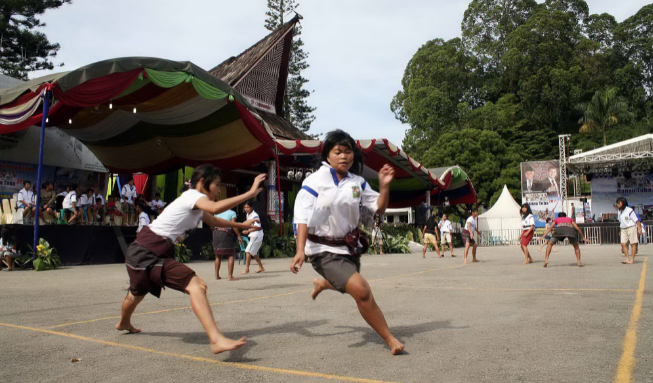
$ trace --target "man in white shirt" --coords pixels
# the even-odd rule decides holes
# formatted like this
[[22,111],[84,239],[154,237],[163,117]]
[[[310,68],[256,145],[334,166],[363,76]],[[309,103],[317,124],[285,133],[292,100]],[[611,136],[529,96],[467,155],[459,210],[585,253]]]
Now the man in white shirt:
[[[261,230],[254,231],[250,230],[244,230],[243,233],[248,234],[250,241],[246,248],[246,259],[245,270],[240,274],[248,274],[252,256],[253,256],[258,264],[259,268],[255,273],[261,273],[265,271],[261,260],[258,254],[262,244],[264,236],[264,232]],[[260,218],[253,208],[253,202],[249,201],[244,205],[244,209],[247,214],[247,220],[258,219],[260,222],[254,223],[254,227],[261,227]]]
[[123,213],[127,216],[124,224],[135,225],[134,202],[137,196],[136,188],[134,185],[133,179],[130,179],[127,184],[123,186],[121,200]]
[[464,264],[467,264],[467,259],[469,248],[472,247],[472,262],[479,262],[476,258],[476,251],[478,244],[478,236],[476,236],[481,234],[478,230],[478,210],[474,209],[471,215],[467,220],[465,224],[465,228],[463,231],[463,240],[465,243],[464,260]]
[[19,192],[17,198],[17,203],[16,205],[18,209],[23,209],[23,218],[33,218],[35,210],[34,194],[31,188],[31,181],[24,181],[24,186]]
[[444,214],[441,221],[438,226],[440,227],[441,238],[442,252],[444,256],[445,244],[448,243],[450,248],[452,258],[455,257],[454,252],[454,248],[452,242],[452,233],[453,227],[452,223],[448,219],[448,215]]
[[78,200],[77,202],[77,197],[78,185],[70,185],[70,192],[68,192],[62,203],[62,207],[64,211],[64,214],[71,213],[72,215],[68,221],[69,225],[81,216],[81,209],[77,206]]
[[[637,253],[637,247],[639,242],[638,235],[642,235],[642,225],[639,217],[632,208],[628,206],[627,200],[623,197],[619,197],[616,201],[618,212],[618,219],[620,223],[621,235],[621,241],[622,251],[626,257],[626,261],[623,261],[624,264],[634,264],[634,260]],[[629,255],[628,250],[628,242],[631,246],[632,260]]]

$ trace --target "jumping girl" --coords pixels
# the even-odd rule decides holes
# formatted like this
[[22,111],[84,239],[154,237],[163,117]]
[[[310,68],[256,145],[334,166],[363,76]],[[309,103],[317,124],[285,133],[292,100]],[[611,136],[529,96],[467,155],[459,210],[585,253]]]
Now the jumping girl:
[[384,340],[394,355],[403,351],[404,345],[391,334],[383,314],[375,301],[368,283],[360,274],[360,257],[368,248],[367,238],[359,231],[360,203],[375,214],[383,214],[388,206],[389,198],[389,185],[394,176],[394,171],[387,163],[379,172],[379,194],[360,175],[363,169],[363,160],[362,153],[350,135],[339,129],[328,134],[323,147],[321,168],[306,179],[296,199],[294,211],[295,222],[298,226],[297,251],[290,268],[293,273],[298,273],[308,254],[312,266],[324,279],[313,279],[314,289],[311,296],[314,300],[323,290],[335,290],[348,294],[353,297],[363,318]]

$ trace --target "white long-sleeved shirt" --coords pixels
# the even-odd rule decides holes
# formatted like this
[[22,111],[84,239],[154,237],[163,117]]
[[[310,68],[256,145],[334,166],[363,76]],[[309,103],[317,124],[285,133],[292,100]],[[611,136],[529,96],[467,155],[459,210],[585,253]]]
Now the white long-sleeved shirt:
[[[359,226],[360,216],[359,206],[362,205],[374,213],[378,211],[378,203],[379,193],[373,190],[364,178],[350,173],[344,178],[339,181],[335,170],[324,161],[322,167],[304,180],[302,187],[297,196],[294,208],[294,216],[295,224],[307,224],[309,233],[323,237],[342,238]],[[337,247],[318,244],[308,240],[304,251],[308,256],[322,252],[328,252],[340,254],[350,254],[346,246]]]

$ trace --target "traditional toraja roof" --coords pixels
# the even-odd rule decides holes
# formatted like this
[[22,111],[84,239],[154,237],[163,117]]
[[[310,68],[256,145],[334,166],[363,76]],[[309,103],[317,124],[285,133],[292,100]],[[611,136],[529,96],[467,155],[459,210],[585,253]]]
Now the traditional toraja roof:
[[257,110],[253,113],[258,116],[270,133],[272,133],[273,137],[279,139],[288,139],[292,140],[299,139],[311,139],[308,135],[295,127],[289,122],[283,118],[273,113],[266,112],[261,110]]
[[288,73],[294,27],[301,18],[297,16],[280,27],[236,57],[231,57],[209,71],[213,75],[235,88],[238,92],[246,97],[255,108],[283,116],[283,101]]
[[[365,167],[363,175],[369,182],[371,186],[378,190],[378,171],[387,163],[391,164],[395,170],[395,180],[390,184],[391,200],[390,207],[397,208],[415,206],[424,202],[426,190],[431,190],[431,204],[435,206],[443,204],[447,199],[451,204],[476,203],[476,193],[465,172],[457,166],[447,169],[438,175],[428,169],[424,168],[420,163],[411,158],[386,139],[374,139],[372,140],[358,140],[357,145],[366,154]],[[281,154],[288,155],[316,154],[322,151],[322,142],[318,140],[275,140],[277,147]]]
[[231,169],[254,165],[272,156],[274,144],[270,135],[248,109],[253,107],[236,90],[190,62],[178,62],[154,58],[133,57],[107,60],[85,66],[74,71],[45,76],[10,88],[0,90],[0,134],[18,131],[41,122],[42,104],[46,91],[52,90],[54,99],[51,104],[47,126],[56,126],[85,144],[108,169],[124,173],[140,171],[152,174],[188,165],[211,163],[226,169]]

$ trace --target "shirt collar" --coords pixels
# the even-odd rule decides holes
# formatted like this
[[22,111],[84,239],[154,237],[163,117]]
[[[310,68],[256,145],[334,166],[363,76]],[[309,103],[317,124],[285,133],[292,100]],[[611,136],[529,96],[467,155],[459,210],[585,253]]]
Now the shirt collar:
[[[341,180],[338,180],[338,178],[336,170],[329,164],[325,161],[323,161],[322,164],[323,166],[328,168],[330,172],[333,179],[335,185],[338,186]],[[352,174],[348,172],[347,176],[343,177],[343,180],[350,177],[351,175]]]

